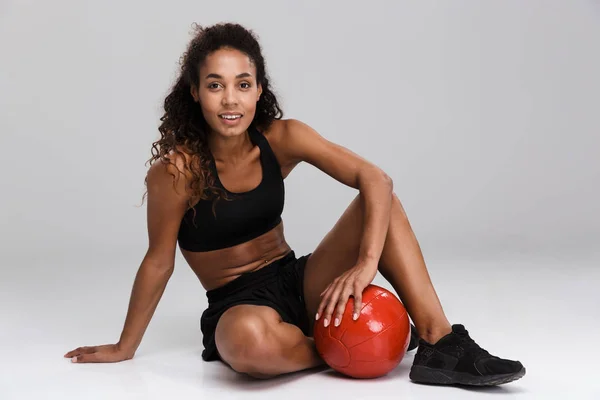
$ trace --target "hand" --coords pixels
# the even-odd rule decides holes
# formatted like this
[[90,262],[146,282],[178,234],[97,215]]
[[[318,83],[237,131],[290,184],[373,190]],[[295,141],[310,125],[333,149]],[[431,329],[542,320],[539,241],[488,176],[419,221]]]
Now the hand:
[[351,294],[354,298],[354,303],[353,320],[358,319],[362,305],[362,294],[364,290],[373,280],[377,272],[377,263],[369,262],[360,262],[334,280],[321,294],[322,299],[317,311],[316,320],[318,320],[322,314],[324,318],[324,326],[327,327],[331,321],[331,317],[335,309],[335,316],[334,325],[337,327],[340,323],[348,300]]
[[120,348],[120,344],[110,344],[98,346],[90,346],[80,347],[65,354],[64,358],[72,358],[72,362],[81,363],[102,363],[119,362],[133,358],[134,351],[129,351]]

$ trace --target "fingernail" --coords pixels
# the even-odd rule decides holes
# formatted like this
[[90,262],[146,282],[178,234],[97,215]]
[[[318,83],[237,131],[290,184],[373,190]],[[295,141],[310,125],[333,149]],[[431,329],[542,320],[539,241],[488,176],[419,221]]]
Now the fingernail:
[[318,320],[319,318],[319,313],[316,313],[315,320]]
[[77,357],[75,356],[76,357],[72,357],[71,360],[73,362],[77,362]]
[[324,325],[326,328],[329,324],[329,322],[327,318],[325,319],[324,320]]
[[357,320],[358,318],[358,313],[355,312],[353,315],[353,320]]
[[340,323],[339,318],[336,318],[334,322],[334,324],[336,327],[339,326]]

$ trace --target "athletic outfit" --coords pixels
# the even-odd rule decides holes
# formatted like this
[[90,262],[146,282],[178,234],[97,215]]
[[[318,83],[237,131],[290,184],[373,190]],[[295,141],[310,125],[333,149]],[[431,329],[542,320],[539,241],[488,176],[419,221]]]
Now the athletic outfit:
[[[268,232],[280,223],[285,199],[284,181],[279,164],[266,138],[258,130],[251,126],[248,131],[253,144],[259,146],[262,171],[262,180],[256,188],[242,193],[234,193],[227,190],[219,179],[214,158],[210,159],[210,168],[215,177],[215,184],[226,192],[233,200],[220,200],[216,203],[214,215],[212,199],[200,200],[194,207],[185,213],[178,234],[178,243],[181,248],[189,251],[202,252],[229,247],[246,242]],[[303,284],[305,264],[310,254],[297,258],[294,251],[290,251],[286,256],[256,271],[246,273],[224,285],[206,293],[209,305],[200,318],[204,349],[201,357],[206,361],[220,360],[215,343],[215,330],[219,319],[226,310],[234,306],[242,304],[263,305],[271,307],[279,313],[284,321],[296,325],[308,336],[309,323],[304,300]]]
[[[219,179],[214,158],[209,163],[217,185],[226,192],[232,201],[221,200],[216,203],[214,215],[212,200],[201,200],[184,215],[178,234],[179,247],[190,251],[201,252],[225,248],[246,242],[271,230],[281,222],[285,196],[284,184],[280,166],[266,138],[252,125],[248,131],[252,143],[260,147],[260,161],[262,169],[262,180],[256,188],[243,193],[232,193],[225,188]],[[271,307],[278,312],[284,321],[299,327],[305,335],[309,334],[309,320],[307,315],[303,289],[304,271],[309,254],[297,258],[293,250],[282,258],[256,271],[243,274],[231,282],[207,292],[208,307],[203,313],[200,320],[204,349],[201,355],[204,361],[220,360],[215,341],[215,330],[220,317],[227,309],[240,304],[262,305]],[[411,339],[408,350],[419,346],[409,377],[414,381],[425,383],[488,385],[510,382],[523,376],[526,370],[520,362],[501,359],[491,355],[472,340],[462,325],[453,325],[452,332],[434,344],[430,344],[420,339],[415,327],[411,323]]]
[[213,214],[212,206],[213,201],[209,199],[200,201],[194,206],[196,217],[192,209],[187,210],[183,218],[178,235],[179,246],[185,250],[201,252],[225,248],[246,242],[268,232],[281,222],[281,215],[284,208],[285,192],[284,183],[279,164],[266,138],[256,129],[251,126],[248,130],[251,141],[260,148],[260,161],[262,169],[262,179],[257,187],[249,191],[241,193],[234,193],[227,190],[222,184],[218,176],[215,161],[211,154],[209,165],[215,179],[215,184],[226,192],[233,200],[218,200],[215,209],[216,215]]

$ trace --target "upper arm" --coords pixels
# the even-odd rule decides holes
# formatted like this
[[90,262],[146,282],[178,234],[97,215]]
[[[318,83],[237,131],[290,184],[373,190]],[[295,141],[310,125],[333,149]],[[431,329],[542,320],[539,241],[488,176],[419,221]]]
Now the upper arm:
[[304,161],[309,163],[345,185],[358,189],[361,177],[365,174],[375,174],[390,179],[379,167],[346,148],[330,141],[325,138],[308,125],[298,120],[291,119],[286,121],[280,145],[287,159],[294,163]]
[[184,214],[188,206],[189,194],[186,188],[187,177],[183,172],[183,156],[171,154],[171,159],[176,165],[172,163],[167,164],[159,160],[152,165],[148,171],[147,180],[148,199],[147,208],[147,220],[149,243],[147,258],[165,268],[172,268],[174,264],[178,232]]

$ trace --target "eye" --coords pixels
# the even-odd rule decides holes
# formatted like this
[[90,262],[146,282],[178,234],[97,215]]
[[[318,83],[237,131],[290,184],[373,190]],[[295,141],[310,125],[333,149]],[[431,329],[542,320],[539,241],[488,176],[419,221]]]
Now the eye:
[[220,84],[216,82],[213,82],[208,85],[209,90],[210,89],[217,89]]
[[246,85],[248,86],[242,88],[246,89],[249,89],[251,86],[251,84],[247,82],[242,82],[241,85]]

